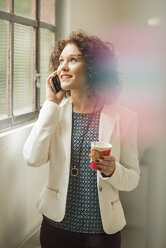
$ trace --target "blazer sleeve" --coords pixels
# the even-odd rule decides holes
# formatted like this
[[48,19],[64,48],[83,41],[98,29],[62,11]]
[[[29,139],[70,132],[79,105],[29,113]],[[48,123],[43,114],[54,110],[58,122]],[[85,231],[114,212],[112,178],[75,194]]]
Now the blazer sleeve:
[[125,126],[125,130],[123,130],[122,135],[121,143],[120,160],[119,162],[116,162],[116,168],[112,176],[106,178],[102,177],[103,180],[107,180],[108,184],[109,183],[115,188],[122,191],[130,191],[137,187],[139,181],[140,175],[137,144],[137,138],[138,120],[137,115],[133,112],[129,119],[128,120],[127,124]]
[[50,141],[52,133],[55,132],[56,126],[58,122],[61,107],[55,103],[54,103],[50,101],[45,101],[39,115],[39,117],[37,121],[34,125],[31,132],[24,145],[23,150],[23,155],[24,159],[29,166],[39,166],[49,161],[49,153]]

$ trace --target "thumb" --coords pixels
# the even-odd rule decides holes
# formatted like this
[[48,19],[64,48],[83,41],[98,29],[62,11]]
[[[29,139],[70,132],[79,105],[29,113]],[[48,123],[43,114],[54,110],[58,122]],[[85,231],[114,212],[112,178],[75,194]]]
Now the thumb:
[[66,91],[62,89],[56,93],[56,96],[59,98],[61,98],[65,95]]

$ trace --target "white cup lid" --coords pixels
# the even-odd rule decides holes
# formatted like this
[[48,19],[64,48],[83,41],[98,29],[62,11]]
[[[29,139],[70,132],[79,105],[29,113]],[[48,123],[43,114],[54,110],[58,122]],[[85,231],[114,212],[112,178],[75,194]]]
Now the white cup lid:
[[104,148],[112,148],[112,145],[106,142],[101,142],[95,141],[91,143],[92,148],[93,147]]

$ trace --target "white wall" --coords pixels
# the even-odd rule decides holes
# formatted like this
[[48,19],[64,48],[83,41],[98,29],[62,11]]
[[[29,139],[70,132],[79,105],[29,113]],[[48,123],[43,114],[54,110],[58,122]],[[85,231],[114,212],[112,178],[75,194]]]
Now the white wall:
[[70,33],[70,9],[71,3],[70,5],[70,0],[56,0],[56,4],[57,8],[56,15],[57,37],[57,39],[60,39],[66,37],[66,35]]
[[5,248],[12,248],[17,247],[36,229],[39,225],[41,221],[41,216],[36,209],[35,205],[39,193],[47,175],[47,170],[46,166],[38,168],[31,168],[27,166],[23,160],[22,153],[22,149],[26,139],[30,131],[31,127],[29,126],[25,126],[22,128],[18,128],[11,131],[0,134],[0,202],[0,247]]

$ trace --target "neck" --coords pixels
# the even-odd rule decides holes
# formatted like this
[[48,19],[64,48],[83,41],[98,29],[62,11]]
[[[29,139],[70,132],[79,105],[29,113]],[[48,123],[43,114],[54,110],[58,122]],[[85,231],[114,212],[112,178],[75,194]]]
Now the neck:
[[73,106],[73,112],[80,113],[92,113],[94,109],[95,105],[96,105],[96,110],[100,109],[102,107],[101,103],[98,102],[97,99],[93,100],[89,99],[86,93],[87,92],[75,92],[71,91],[72,102]]

